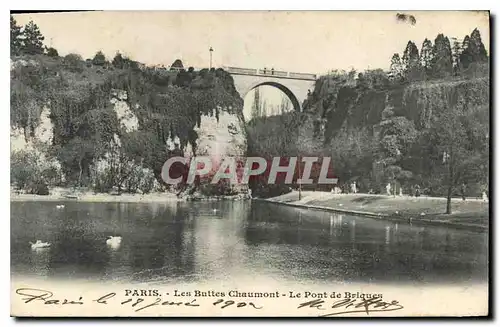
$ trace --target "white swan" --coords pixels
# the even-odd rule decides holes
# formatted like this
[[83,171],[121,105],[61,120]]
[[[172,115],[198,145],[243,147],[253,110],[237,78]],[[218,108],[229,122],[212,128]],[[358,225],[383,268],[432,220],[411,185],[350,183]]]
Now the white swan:
[[32,250],[36,250],[37,249],[50,247],[51,244],[47,242],[42,242],[41,240],[37,240],[35,243],[29,242],[29,243],[31,246]]
[[108,236],[108,239],[106,240],[106,244],[112,247],[112,248],[116,248],[120,246],[122,239],[122,237],[120,236]]
[[56,205],[56,208],[58,209],[62,209],[66,206],[62,205]]

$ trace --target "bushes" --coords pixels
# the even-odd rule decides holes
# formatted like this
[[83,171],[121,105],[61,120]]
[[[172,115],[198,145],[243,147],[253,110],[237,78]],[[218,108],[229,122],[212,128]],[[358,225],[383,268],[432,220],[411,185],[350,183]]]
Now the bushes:
[[133,161],[128,161],[122,156],[120,162],[112,162],[113,159],[109,160],[102,160],[93,167],[93,189],[97,192],[108,192],[116,188],[120,191],[124,191],[128,193],[149,193],[155,189],[158,184],[152,170],[144,167],[140,164]]
[[84,68],[84,65],[83,60],[81,56],[77,54],[69,54],[64,57],[63,61],[64,67],[70,71],[75,72],[82,72]]
[[13,153],[11,157],[11,183],[16,189],[24,191],[29,194],[48,195],[49,191],[48,187],[49,183],[55,185],[61,181],[62,177],[59,169],[52,162],[46,162],[39,152],[35,151],[27,151],[21,150]]
[[47,49],[47,55],[50,57],[57,57],[59,56],[58,52],[55,48],[51,47],[50,47],[48,48]]
[[97,66],[103,66],[106,64],[106,60],[105,56],[102,51],[98,51],[95,55],[93,59],[92,58],[92,63]]

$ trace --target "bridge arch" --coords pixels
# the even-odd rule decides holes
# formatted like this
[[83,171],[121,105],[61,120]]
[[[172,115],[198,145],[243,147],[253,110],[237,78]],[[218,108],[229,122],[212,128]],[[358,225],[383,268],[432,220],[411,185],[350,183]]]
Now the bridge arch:
[[309,90],[313,90],[317,79],[317,74],[299,73],[273,70],[259,69],[252,69],[233,67],[225,67],[225,70],[230,73],[233,79],[235,87],[240,96],[244,99],[250,91],[257,87],[266,85],[275,87],[285,93],[291,101],[295,111],[302,111],[302,104],[307,98]]
[[247,96],[249,92],[261,86],[271,86],[276,88],[283,92],[290,100],[292,104],[294,110],[299,112],[302,110],[301,105],[301,104],[293,92],[287,87],[281,83],[273,81],[264,81],[256,84],[250,87],[242,97],[244,100],[246,96]]

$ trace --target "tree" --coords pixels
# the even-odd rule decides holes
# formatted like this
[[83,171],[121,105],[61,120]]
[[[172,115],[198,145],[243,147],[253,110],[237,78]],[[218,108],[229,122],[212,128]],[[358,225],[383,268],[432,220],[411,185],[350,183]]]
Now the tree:
[[403,54],[402,61],[403,67],[406,72],[410,70],[414,67],[420,65],[419,60],[420,60],[419,56],[418,49],[414,42],[410,41],[408,41],[407,45]]
[[10,19],[10,47],[11,47],[10,51],[11,55],[17,55],[19,54],[22,47],[22,34],[21,27],[17,25],[17,23],[11,14]]
[[430,141],[439,153],[444,155],[438,158],[434,164],[442,166],[442,184],[447,186],[446,194],[447,200],[446,213],[451,214],[451,199],[458,185],[472,181],[483,184],[488,184],[489,146],[489,106],[469,106],[462,100],[455,95],[448,97],[449,108],[435,117],[430,128]]
[[488,58],[485,47],[482,41],[479,30],[476,28],[471,34],[471,36],[465,36],[463,43],[463,51],[460,56],[460,61],[463,68],[466,69],[473,63],[480,62],[487,62]]
[[455,39],[453,39],[452,54],[453,63],[453,67],[455,71],[459,70],[461,66],[460,60],[460,56],[462,52],[462,45]]
[[176,59],[172,64],[170,67],[172,68],[169,70],[183,70],[184,68],[182,61],[180,59]]
[[463,50],[460,56],[459,60],[461,64],[461,68],[466,69],[468,68],[473,61],[472,52],[470,46],[470,38],[467,34],[463,40],[462,47]]
[[106,60],[105,56],[102,51],[98,51],[95,55],[93,59],[92,58],[92,63],[97,66],[104,66],[105,62],[106,64]]
[[432,64],[434,56],[434,51],[433,46],[431,41],[426,38],[423,42],[420,54],[420,59],[421,65],[427,75],[431,75],[430,74],[432,68]]
[[392,58],[391,60],[390,71],[390,78],[394,81],[399,81],[402,79],[403,75],[403,68],[400,57],[398,53],[395,53]]
[[386,181],[394,184],[393,189],[395,189],[395,182],[403,183],[412,177],[412,172],[403,168],[403,160],[406,155],[417,138],[417,131],[413,122],[402,116],[395,116],[393,107],[388,105],[382,113],[382,120],[377,126],[379,133],[379,143],[376,152],[376,162],[384,167],[383,171]]
[[24,33],[24,40],[22,48],[22,52],[29,54],[43,54],[44,50],[43,45],[44,37],[41,33],[38,26],[31,20],[24,28],[23,35]]
[[117,52],[115,56],[112,61],[112,65],[116,68],[121,69],[124,67],[124,61],[125,63],[123,56],[122,57],[121,53]]
[[58,51],[54,48],[53,47],[49,47],[48,49],[47,47],[47,55],[51,57],[58,57],[59,55],[58,56]]
[[287,95],[282,95],[281,104],[280,102],[278,114],[283,114],[289,111],[293,108],[293,106],[290,100]]
[[79,72],[83,71],[84,67],[83,58],[78,54],[70,53],[63,58],[63,64],[65,67],[67,69],[74,72]]
[[260,92],[258,87],[254,89],[254,100],[252,106],[252,118],[254,119],[260,117],[262,114],[262,110],[260,98]]
[[488,60],[487,52],[481,38],[481,36],[479,31],[476,27],[471,34],[469,47],[470,46],[472,57],[474,62],[484,62]]
[[452,53],[449,39],[442,34],[439,34],[436,38],[434,44],[433,50],[434,56],[432,63],[432,76],[440,78],[452,75],[453,70],[453,64]]

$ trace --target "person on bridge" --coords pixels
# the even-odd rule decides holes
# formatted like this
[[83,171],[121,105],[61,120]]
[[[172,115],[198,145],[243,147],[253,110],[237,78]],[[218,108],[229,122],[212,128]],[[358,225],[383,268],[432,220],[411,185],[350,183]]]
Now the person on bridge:
[[272,68],[271,71],[271,75],[274,75],[274,68]]

